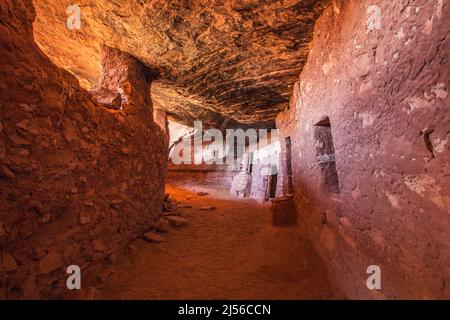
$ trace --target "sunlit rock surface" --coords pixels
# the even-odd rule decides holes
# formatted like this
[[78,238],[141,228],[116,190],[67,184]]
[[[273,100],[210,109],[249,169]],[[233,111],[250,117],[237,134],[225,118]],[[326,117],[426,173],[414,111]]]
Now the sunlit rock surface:
[[211,125],[233,126],[258,122],[259,127],[272,124],[275,116],[288,102],[294,84],[306,60],[315,20],[319,17],[329,0],[287,0],[283,1],[229,0],[206,1],[200,0],[187,1],[139,0],[81,0],[77,2],[81,10],[81,30],[71,30],[66,28],[68,0],[34,0],[37,16],[34,26],[34,36],[41,49],[59,66],[71,71],[87,89],[95,89],[100,71],[101,48],[103,44],[119,49],[136,57],[148,66],[157,68],[161,73],[161,80],[153,83],[152,92],[155,107],[164,109],[175,118],[190,125],[194,119],[201,119]]

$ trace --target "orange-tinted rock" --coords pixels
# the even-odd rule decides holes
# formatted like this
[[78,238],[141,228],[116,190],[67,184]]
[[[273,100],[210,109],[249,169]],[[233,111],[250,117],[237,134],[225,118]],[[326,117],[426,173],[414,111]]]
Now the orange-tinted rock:
[[58,252],[49,252],[45,257],[40,260],[38,265],[40,273],[43,274],[47,274],[64,266],[64,263],[61,256]]
[[[37,279],[26,282],[26,288],[36,286],[42,297],[57,297],[65,287],[52,287],[51,283],[65,277],[65,272],[52,272],[66,267],[65,260],[70,264],[85,260],[87,266],[97,263],[152,226],[154,219],[160,214],[163,200],[168,143],[168,132],[153,121],[153,108],[150,95],[152,77],[145,66],[132,56],[114,49],[105,49],[105,71],[108,75],[101,79],[121,79],[109,89],[128,99],[121,110],[113,110],[95,102],[91,94],[80,87],[78,81],[68,72],[57,67],[42,53],[34,42],[32,26],[35,15],[32,0],[0,1],[0,90],[1,94],[0,159],[0,202],[1,222],[8,227],[8,236],[3,235],[4,227],[0,231],[0,247],[14,253],[20,267],[16,269],[9,256],[4,259],[12,275],[7,285],[4,277],[0,277],[0,288],[6,288],[5,295],[17,296],[11,288],[22,288],[23,295],[36,290],[24,288],[25,270],[32,270],[37,263]],[[111,205],[110,200],[120,199],[120,205]],[[126,194],[119,187],[127,183]],[[94,239],[106,247],[100,246]],[[47,254],[50,247],[53,251]]]
[[170,230],[170,225],[167,219],[161,218],[160,218],[157,223],[155,227],[157,231],[161,232],[166,233]]
[[104,88],[100,89],[91,93],[93,94],[95,100],[100,104],[106,107],[111,109],[120,110],[122,107],[122,97],[120,93],[116,90],[111,90]]
[[16,261],[12,255],[10,254],[4,253],[0,253],[1,259],[2,270],[8,272],[10,272],[16,270],[18,267]]
[[147,232],[143,234],[144,241],[145,240],[152,243],[159,243],[167,241],[161,236],[154,232]]
[[131,54],[147,65],[159,69],[161,73],[161,79],[151,87],[155,106],[169,112],[179,120],[192,125],[193,120],[200,119],[216,126],[228,121],[235,126],[238,121],[245,123],[265,122],[273,125],[273,117],[288,103],[290,91],[307,58],[310,41],[315,22],[330,0],[310,1],[281,1],[261,2],[236,0],[216,1],[151,1],[137,2],[128,0],[117,2],[106,0],[84,1],[81,7],[81,30],[68,30],[65,24],[68,3],[63,1],[42,0],[35,3],[38,17],[34,25],[34,34],[37,42],[43,50],[56,64],[73,72],[87,88],[97,87],[101,62],[101,46],[105,44]]
[[187,225],[187,220],[183,218],[176,216],[168,216],[167,219],[169,223],[172,227],[179,227]]
[[92,243],[92,247],[94,248],[94,251],[99,252],[103,252],[107,250],[107,249],[106,245],[102,242],[98,240],[94,240]]

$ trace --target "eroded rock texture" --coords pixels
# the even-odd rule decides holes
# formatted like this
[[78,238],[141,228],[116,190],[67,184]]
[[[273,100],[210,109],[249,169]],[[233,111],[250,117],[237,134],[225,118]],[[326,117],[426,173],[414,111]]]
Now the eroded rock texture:
[[161,80],[152,85],[152,93],[156,107],[164,109],[181,122],[192,125],[193,120],[201,119],[206,123],[216,126],[233,126],[257,122],[259,126],[270,126],[276,114],[288,103],[293,84],[306,60],[314,23],[330,0],[311,0],[261,1],[257,0],[177,1],[151,0],[142,1],[126,0],[81,0],[77,2],[81,9],[82,26],[80,30],[68,30],[65,25],[67,19],[66,10],[72,1],[66,0],[35,0],[37,17],[34,28],[37,43],[57,65],[74,73],[86,87],[96,88],[100,66],[101,46],[105,44],[131,54],[150,66],[156,66],[161,72]]
[[104,55],[104,66],[101,83],[113,93],[121,86],[122,110],[116,111],[97,104],[72,75],[56,66],[46,58],[34,43],[32,32],[34,12],[31,0],[7,0],[0,3],[0,97],[0,298],[17,298],[52,297],[65,287],[66,268],[74,263],[84,269],[107,257],[149,227],[162,209],[168,142],[166,123],[158,116],[159,126],[153,120],[146,68],[136,59],[115,49],[106,48]]
[[[371,1],[335,1],[318,21],[308,61],[293,92],[290,108],[277,117],[277,124],[281,131],[283,151],[286,155],[286,138],[290,137],[295,195],[300,222],[309,226],[310,234],[319,252],[329,266],[332,278],[349,298],[449,298],[450,220],[449,141],[450,69],[450,5],[444,1],[378,1],[375,7]],[[370,265],[378,265],[381,269],[381,290],[368,290],[366,269]],[[289,188],[284,178],[285,191]]]

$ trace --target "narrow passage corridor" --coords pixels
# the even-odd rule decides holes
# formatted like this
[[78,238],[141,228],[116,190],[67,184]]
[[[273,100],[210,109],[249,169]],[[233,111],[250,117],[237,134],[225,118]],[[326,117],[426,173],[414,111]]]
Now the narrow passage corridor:
[[[274,227],[270,224],[270,212],[268,203],[261,204],[253,200],[233,198],[219,191],[203,188],[209,195],[200,196],[193,192],[176,187],[168,186],[166,190],[174,200],[179,201],[178,208],[168,214],[178,214],[187,220],[187,225],[172,229],[166,234],[160,233],[166,241],[162,243],[153,243],[140,239],[133,242],[129,254],[122,256],[112,269],[104,284],[93,292],[93,299],[265,299],[312,299],[339,298],[328,285],[326,268],[304,237],[300,226]],[[215,210],[200,210],[211,206],[215,207]],[[182,208],[191,204],[192,208]]]

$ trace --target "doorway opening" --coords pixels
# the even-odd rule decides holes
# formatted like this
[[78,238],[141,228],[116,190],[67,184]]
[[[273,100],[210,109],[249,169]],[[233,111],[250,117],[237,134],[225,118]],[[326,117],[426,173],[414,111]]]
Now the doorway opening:
[[277,177],[276,170],[277,170],[276,166],[270,165],[270,166],[265,169],[267,169],[269,174],[263,177],[264,183],[263,185],[266,186],[265,191],[265,199],[266,201],[270,199],[271,198],[275,198],[276,196]]

